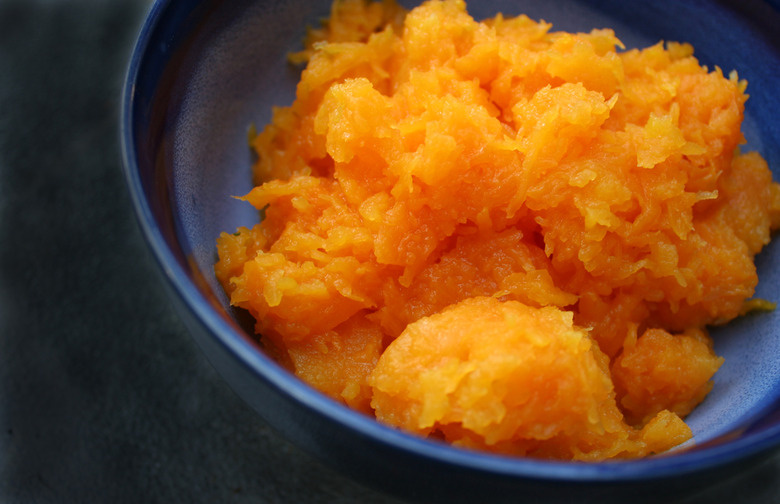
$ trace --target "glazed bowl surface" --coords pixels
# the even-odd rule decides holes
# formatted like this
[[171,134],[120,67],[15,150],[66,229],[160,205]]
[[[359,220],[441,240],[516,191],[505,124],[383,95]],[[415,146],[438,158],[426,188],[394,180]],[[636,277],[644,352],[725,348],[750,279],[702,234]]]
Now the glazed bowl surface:
[[[399,432],[339,405],[304,384],[266,355],[256,342],[248,315],[232,308],[213,274],[218,234],[258,222],[257,211],[232,197],[250,191],[252,156],[247,141],[248,128],[269,122],[272,107],[291,104],[301,69],[288,63],[287,54],[300,48],[306,27],[315,25],[329,13],[330,1],[287,0],[157,0],[151,8],[130,61],[123,99],[122,136],[126,175],[140,224],[175,304],[199,345],[225,379],[266,421],[299,446],[356,479],[407,498],[447,502],[517,501],[519,496],[543,502],[606,502],[628,498],[652,501],[664,497],[686,495],[719,478],[727,477],[770,454],[780,445],[780,311],[745,317],[713,331],[716,352],[726,358],[709,397],[687,418],[696,438],[694,447],[671,454],[641,460],[587,464],[509,458],[463,450]],[[678,2],[674,0],[612,0],[536,2],[532,0],[471,1],[468,11],[476,18],[523,14],[552,23],[555,30],[580,31],[611,27],[628,48],[649,46],[661,40],[690,42],[703,65],[737,71],[749,83],[744,130],[748,149],[759,151],[768,161],[776,180],[780,180],[780,95],[775,91],[780,78],[780,10],[777,3],[758,0]],[[780,246],[775,239],[757,258],[760,281],[756,296],[780,302]]]

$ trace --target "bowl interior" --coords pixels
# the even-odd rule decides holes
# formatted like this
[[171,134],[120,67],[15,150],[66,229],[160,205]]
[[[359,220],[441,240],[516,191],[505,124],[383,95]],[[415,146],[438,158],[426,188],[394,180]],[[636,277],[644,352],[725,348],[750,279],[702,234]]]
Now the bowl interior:
[[[163,230],[164,239],[177,262],[203,296],[213,300],[213,308],[236,320],[246,333],[234,337],[251,339],[252,323],[233,311],[213,274],[215,240],[220,233],[257,222],[259,216],[251,206],[232,198],[251,190],[250,170],[253,160],[246,140],[251,124],[261,128],[270,120],[271,107],[291,104],[300,69],[287,64],[286,54],[299,48],[306,25],[314,25],[329,12],[330,1],[242,1],[222,2],[205,0],[201,2],[157,2],[150,17],[157,22],[145,28],[148,43],[141,54],[132,110],[128,113],[138,165],[150,165],[140,179],[150,218]],[[698,59],[705,65],[738,70],[740,77],[748,80],[749,95],[744,128],[748,149],[761,151],[780,181],[780,123],[773,111],[780,110],[780,98],[775,92],[780,72],[780,14],[771,4],[757,0],[679,3],[672,0],[625,2],[613,0],[537,2],[532,0],[471,1],[469,12],[478,20],[502,12],[506,15],[524,14],[551,22],[554,30],[588,31],[594,28],[612,27],[627,47],[644,47],[665,39],[693,43]],[[726,358],[709,397],[688,419],[698,444],[754,433],[777,443],[779,437],[772,414],[780,392],[780,311],[745,317],[713,331],[716,352]],[[780,301],[780,249],[775,240],[757,259],[760,281],[756,296]],[[400,2],[411,8],[415,2]]]

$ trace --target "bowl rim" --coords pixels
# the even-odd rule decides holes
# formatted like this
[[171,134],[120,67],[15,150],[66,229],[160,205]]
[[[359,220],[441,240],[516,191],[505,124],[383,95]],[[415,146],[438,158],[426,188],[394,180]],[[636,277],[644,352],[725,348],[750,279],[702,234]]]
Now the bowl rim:
[[[138,83],[142,64],[150,57],[149,44],[163,16],[176,0],[153,0],[141,27],[132,51],[121,91],[119,127],[122,168],[138,224],[171,293],[175,293],[201,326],[242,366],[258,379],[265,380],[302,406],[317,414],[371,439],[376,443],[429,460],[460,468],[507,477],[542,480],[565,483],[629,483],[683,476],[715,468],[763,454],[780,446],[780,422],[757,432],[749,432],[736,439],[702,443],[706,446],[639,459],[597,462],[567,462],[505,456],[459,448],[404,432],[383,424],[336,402],[298,379],[249,341],[249,336],[214,311],[213,304],[183,268],[162,233],[146,195],[139,173],[139,161],[135,148],[138,141],[134,127]],[[190,4],[199,4],[202,0],[193,0]]]

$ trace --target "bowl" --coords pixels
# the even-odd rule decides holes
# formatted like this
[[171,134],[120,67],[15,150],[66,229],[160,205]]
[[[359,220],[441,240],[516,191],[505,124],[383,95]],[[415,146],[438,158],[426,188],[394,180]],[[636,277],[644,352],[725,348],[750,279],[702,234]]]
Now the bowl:
[[[464,450],[397,431],[340,405],[307,386],[266,355],[255,341],[249,316],[232,308],[214,276],[215,240],[219,233],[258,221],[254,208],[229,196],[245,194],[252,187],[250,169],[253,160],[246,142],[250,125],[261,127],[270,120],[271,106],[291,104],[300,69],[287,64],[286,53],[300,48],[306,26],[314,25],[329,13],[330,1],[288,0],[158,0],[152,5],[132,55],[123,96],[122,137],[126,176],[140,225],[159,266],[174,303],[194,337],[219,373],[269,424],[294,443],[353,478],[405,498],[447,502],[516,501],[519,495],[540,502],[647,500],[686,495],[715,480],[728,477],[773,453],[780,442],[780,311],[739,319],[712,332],[717,352],[726,358],[709,397],[688,419],[697,443],[692,448],[641,460],[595,463],[555,462],[506,457]],[[612,0],[537,2],[532,0],[472,1],[468,11],[477,18],[522,14],[552,22],[555,30],[581,31],[610,26],[628,47],[643,47],[665,39],[692,43],[702,64],[736,70],[750,85],[744,130],[749,148],[761,151],[780,180],[780,96],[775,92],[780,76],[780,10],[777,3],[758,0],[679,2],[672,0]],[[780,301],[780,246],[776,240],[756,258],[761,280],[756,295]]]

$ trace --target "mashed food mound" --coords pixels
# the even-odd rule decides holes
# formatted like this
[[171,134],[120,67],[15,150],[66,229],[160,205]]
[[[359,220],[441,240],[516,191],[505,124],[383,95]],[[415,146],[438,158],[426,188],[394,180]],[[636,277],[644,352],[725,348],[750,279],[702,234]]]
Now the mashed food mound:
[[780,188],[760,154],[739,152],[746,85],[735,75],[702,67],[687,44],[670,43],[626,51],[610,29],[577,34],[550,31],[551,25],[522,16],[474,21],[461,0],[430,1],[407,13],[392,2],[335,1],[329,22],[308,34],[306,49],[290,58],[305,65],[293,105],[275,109],[272,122],[251,140],[258,157],[254,170],[257,187],[243,198],[264,213],[261,224],[219,237],[216,273],[234,305],[251,312],[267,349],[305,381],[339,401],[391,425],[462,446],[501,453],[559,459],[594,460],[635,457],[661,452],[692,438],[683,418],[705,398],[722,359],[714,354],[707,328],[771,303],[750,300],[758,281],[753,259],[780,225]]

